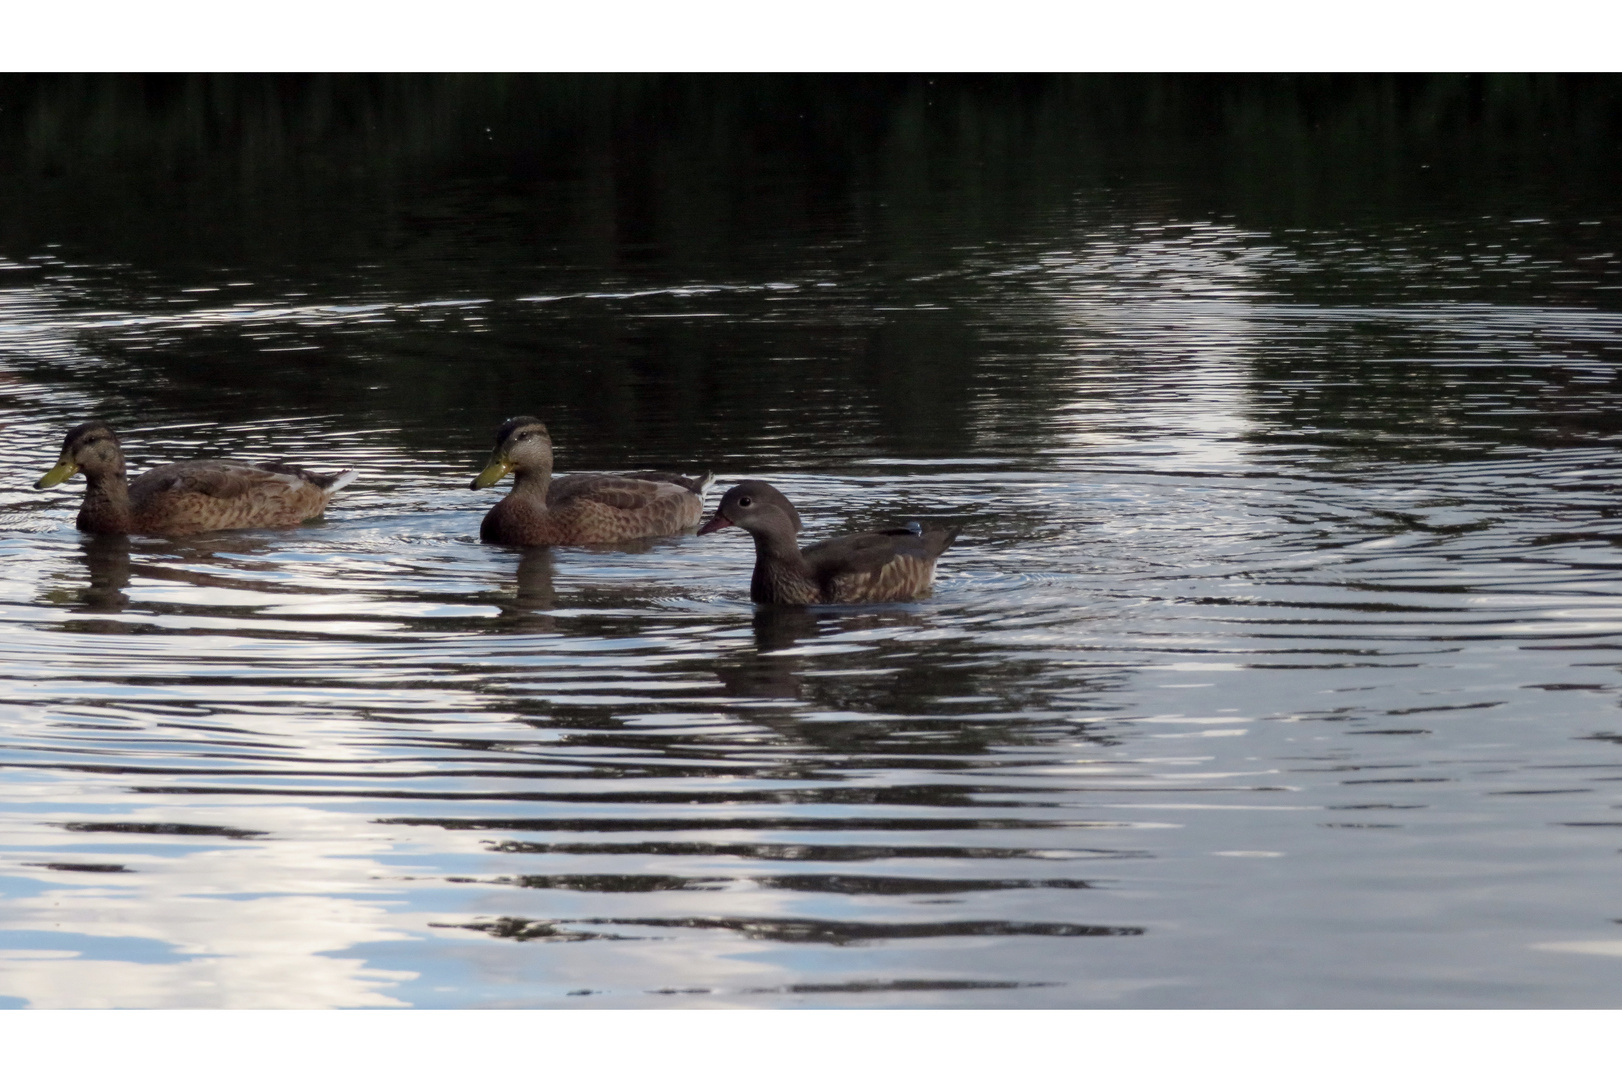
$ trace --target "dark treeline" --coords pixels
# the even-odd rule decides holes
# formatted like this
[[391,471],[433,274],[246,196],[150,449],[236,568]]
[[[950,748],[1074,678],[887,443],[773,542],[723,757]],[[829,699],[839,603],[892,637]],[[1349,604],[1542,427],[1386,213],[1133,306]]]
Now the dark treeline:
[[1331,223],[1404,212],[1418,204],[1459,213],[1527,213],[1574,201],[1612,201],[1622,149],[1622,80],[1604,76],[188,76],[5,76],[0,87],[0,240],[10,252],[67,237],[91,244],[223,257],[304,259],[355,243],[351,235],[435,215],[426,198],[466,180],[499,187],[535,238],[585,243],[596,259],[636,261],[640,250],[709,260],[763,230],[792,235],[852,229],[910,239],[948,228],[954,238],[1008,235],[1085,191],[1163,185],[1159,196],[1192,216],[1231,215],[1255,225]]
[[1542,158],[1549,149],[1570,151],[1568,166],[1615,156],[1622,131],[1622,81],[1613,76],[1454,75],[1156,76],[442,76],[408,75],[278,76],[11,76],[0,78],[0,149],[11,174],[134,165],[145,168],[230,168],[245,178],[291,171],[346,171],[363,162],[368,171],[462,168],[470,157],[533,172],[558,167],[560,151],[637,154],[662,143],[680,142],[715,160],[783,156],[857,169],[897,145],[958,155],[1051,138],[1084,154],[1109,153],[1115,166],[1223,149],[1232,154],[1323,155],[1381,148],[1432,156],[1491,151]]

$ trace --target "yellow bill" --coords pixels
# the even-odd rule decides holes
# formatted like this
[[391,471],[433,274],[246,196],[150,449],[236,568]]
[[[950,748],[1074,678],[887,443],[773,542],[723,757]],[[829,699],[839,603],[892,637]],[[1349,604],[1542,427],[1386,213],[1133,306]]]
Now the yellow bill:
[[71,460],[64,459],[35,482],[35,488],[41,490],[57,485],[75,475],[79,470],[78,464]]
[[484,469],[470,484],[471,489],[478,490],[495,484],[504,478],[513,468],[512,463],[500,454],[495,454]]

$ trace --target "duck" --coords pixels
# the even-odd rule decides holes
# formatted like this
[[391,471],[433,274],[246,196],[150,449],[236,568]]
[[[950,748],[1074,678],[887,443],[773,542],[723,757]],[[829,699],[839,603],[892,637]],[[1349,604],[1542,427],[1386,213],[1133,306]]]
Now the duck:
[[958,535],[958,527],[925,528],[917,523],[894,529],[841,536],[800,548],[795,540],[803,524],[791,501],[769,483],[750,479],[725,492],[713,517],[698,530],[701,536],[735,525],[752,534],[757,556],[749,594],[755,603],[784,605],[853,604],[914,600],[928,594],[933,582],[936,561]]
[[695,478],[673,473],[643,472],[624,474],[577,473],[553,479],[553,444],[544,422],[528,415],[508,419],[496,433],[494,451],[486,466],[469,484],[474,491],[493,485],[510,473],[515,477],[512,491],[488,510],[480,525],[482,542],[520,546],[612,544],[640,538],[674,535],[696,526],[703,516],[704,495],[715,479],[711,472]]
[[357,478],[355,469],[332,474],[317,474],[280,461],[254,464],[225,460],[191,460],[159,466],[129,482],[121,443],[108,423],[96,419],[72,428],[65,436],[59,461],[34,484],[37,491],[53,487],[82,472],[86,481],[86,490],[75,524],[83,533],[183,536],[220,530],[292,526],[322,515],[334,494]]

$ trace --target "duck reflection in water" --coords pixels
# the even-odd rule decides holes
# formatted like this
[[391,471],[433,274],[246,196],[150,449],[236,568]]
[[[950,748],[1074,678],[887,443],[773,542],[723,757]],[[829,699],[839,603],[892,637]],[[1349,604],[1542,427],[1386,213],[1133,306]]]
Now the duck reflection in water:
[[755,653],[739,662],[721,667],[716,673],[729,694],[741,697],[770,698],[798,698],[803,697],[800,672],[804,657],[791,651],[800,640],[817,637],[820,633],[817,614],[803,607],[756,607],[753,619]]
[[[282,595],[289,591],[285,581],[258,581],[233,572],[256,558],[272,559],[279,548],[275,539],[232,533],[219,533],[162,541],[136,541],[140,546],[133,549],[130,535],[85,533],[80,540],[79,562],[85,567],[88,582],[84,587],[53,586],[43,591],[42,602],[98,613],[124,612],[130,605],[127,591],[132,576],[132,550],[143,551],[142,576],[155,583],[171,583],[191,587],[257,591]],[[234,557],[228,565],[216,560],[222,555]]]
[[127,594],[131,574],[129,537],[122,535],[102,535],[90,534],[81,539],[79,561],[85,567],[87,583],[82,585],[59,583],[44,590],[41,598],[44,603],[95,613],[116,613],[124,611],[130,601]]
[[279,538],[251,533],[218,532],[199,536],[138,542],[136,550],[143,553],[142,570],[145,579],[191,587],[260,592],[280,596],[297,590],[280,573],[261,578],[257,573],[243,574],[245,570],[259,571],[279,568],[283,543]]
[[527,632],[548,632],[556,628],[555,619],[548,613],[557,606],[552,548],[545,546],[525,548],[520,556],[515,573],[515,591],[511,594],[503,593],[493,599],[500,611],[499,622],[503,631],[518,629]]
[[[736,653],[711,669],[731,697],[752,703],[741,716],[778,736],[783,747],[816,748],[819,752],[870,757],[881,746],[884,753],[937,758],[942,755],[981,754],[998,741],[1017,739],[1006,722],[970,723],[939,713],[939,706],[919,708],[920,696],[977,696],[985,692],[979,673],[965,667],[944,678],[937,669],[928,669],[927,685],[919,680],[918,650],[904,642],[915,632],[933,627],[929,617],[906,611],[815,610],[799,607],[772,606],[756,608],[752,623],[756,648]],[[882,673],[830,679],[831,669],[849,667],[851,646],[875,650]],[[887,642],[900,639],[894,653]],[[828,765],[823,757],[814,769]]]

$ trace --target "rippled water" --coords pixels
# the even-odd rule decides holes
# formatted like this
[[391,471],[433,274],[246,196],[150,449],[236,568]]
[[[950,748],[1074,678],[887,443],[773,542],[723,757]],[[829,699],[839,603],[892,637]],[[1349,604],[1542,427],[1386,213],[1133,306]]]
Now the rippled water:
[[[1423,213],[1307,227],[1195,213],[1147,188],[1076,189],[1011,234],[964,224],[915,250],[857,219],[748,240],[706,264],[548,240],[517,261],[491,254],[521,214],[480,183],[415,196],[431,245],[400,242],[387,267],[341,252],[296,265],[245,256],[143,266],[77,241],[0,249],[0,561],[0,1001],[17,1006],[1604,1006],[1622,1005],[1617,850],[1622,838],[1622,524],[1618,523],[1622,217],[1581,204],[1536,217]],[[673,466],[768,479],[795,499],[811,538],[916,518],[962,525],[929,600],[869,608],[757,611],[746,597],[753,550],[736,532],[603,549],[512,550],[476,542],[492,493],[467,490],[500,419],[525,411],[553,426],[561,470]],[[179,540],[83,538],[72,526],[81,482],[35,493],[67,427],[95,414],[119,428],[134,469],[196,455],[273,458],[363,471],[318,524]],[[556,190],[589,202],[591,175]]]

